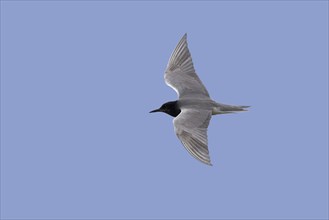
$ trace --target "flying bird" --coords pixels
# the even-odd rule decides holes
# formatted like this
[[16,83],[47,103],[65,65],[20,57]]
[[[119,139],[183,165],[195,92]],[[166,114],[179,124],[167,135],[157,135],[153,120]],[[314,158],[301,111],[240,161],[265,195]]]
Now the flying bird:
[[194,68],[191,55],[188,48],[187,39],[187,34],[185,34],[179,42],[171,55],[164,75],[165,83],[174,90],[175,90],[178,95],[178,100],[164,103],[160,108],[152,111],[149,113],[158,112],[164,112],[175,118],[173,120],[175,133],[189,153],[198,160],[208,165],[212,165],[210,159],[208,147],[207,133],[207,129],[212,115],[231,113],[245,111],[250,106],[238,106],[219,103],[211,99],[207,90],[196,73]]

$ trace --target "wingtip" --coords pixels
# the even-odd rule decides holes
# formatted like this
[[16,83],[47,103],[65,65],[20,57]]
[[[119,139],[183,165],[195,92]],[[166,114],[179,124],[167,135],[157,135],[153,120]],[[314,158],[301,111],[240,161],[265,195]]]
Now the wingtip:
[[187,39],[187,33],[185,33],[181,39],[181,41],[186,41]]
[[202,160],[198,159],[199,161],[209,166],[213,166],[213,165],[210,160]]
[[209,159],[209,161],[198,159],[200,158],[196,158],[197,160],[203,164],[210,166],[214,166],[213,165]]

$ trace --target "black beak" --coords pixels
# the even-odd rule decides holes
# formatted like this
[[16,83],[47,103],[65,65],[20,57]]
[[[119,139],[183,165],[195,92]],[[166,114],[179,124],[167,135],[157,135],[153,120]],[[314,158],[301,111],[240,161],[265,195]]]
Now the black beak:
[[163,111],[160,109],[156,109],[151,111],[148,113],[161,112]]

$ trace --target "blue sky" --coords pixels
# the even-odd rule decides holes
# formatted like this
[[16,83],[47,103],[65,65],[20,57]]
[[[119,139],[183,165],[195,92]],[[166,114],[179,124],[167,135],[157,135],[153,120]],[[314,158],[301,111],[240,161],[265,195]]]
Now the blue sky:
[[[328,2],[324,1],[217,1],[141,2],[93,1],[1,1],[1,218],[66,218],[150,218],[283,219],[328,219]],[[214,167],[206,166],[192,158],[182,146],[174,133],[171,116],[147,113],[167,101],[176,99],[176,93],[163,82],[163,72],[172,51],[184,33],[188,33],[188,41],[195,68],[213,99],[227,104],[252,105],[250,111],[239,114],[213,116],[208,131],[210,153]]]

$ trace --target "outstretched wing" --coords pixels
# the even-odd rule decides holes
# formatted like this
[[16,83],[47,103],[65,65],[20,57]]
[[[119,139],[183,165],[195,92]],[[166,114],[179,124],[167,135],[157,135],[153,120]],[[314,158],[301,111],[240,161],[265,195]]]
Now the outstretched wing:
[[211,118],[211,111],[205,110],[182,109],[182,111],[173,121],[176,134],[186,149],[193,157],[202,162],[206,164],[211,165],[208,147],[207,133],[207,129]]
[[191,55],[188,48],[187,41],[187,34],[185,34],[180,41],[174,50],[169,60],[164,76],[166,84],[175,90],[179,97],[180,98],[192,97],[195,98],[209,98],[209,94],[205,87],[195,72],[193,64]]

